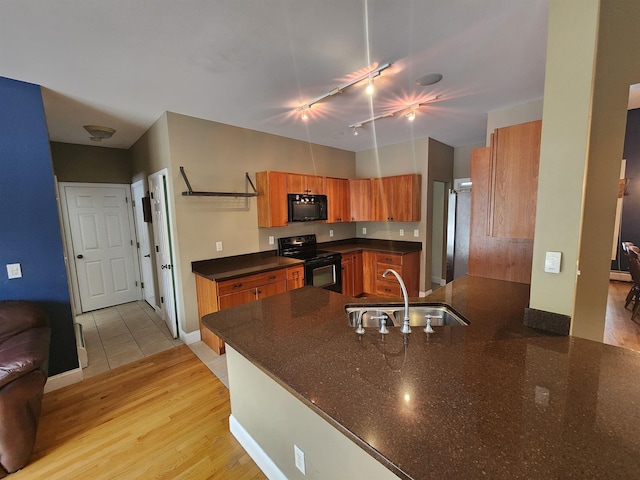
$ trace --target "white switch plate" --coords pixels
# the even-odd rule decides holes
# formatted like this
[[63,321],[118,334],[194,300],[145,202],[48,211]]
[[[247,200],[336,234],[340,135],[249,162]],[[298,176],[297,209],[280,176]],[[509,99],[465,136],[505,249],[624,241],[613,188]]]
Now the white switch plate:
[[399,231],[399,235],[402,236],[404,236],[404,229],[400,229]]
[[216,244],[216,251],[222,251],[223,249],[223,245],[221,241],[217,241]]
[[329,236],[332,237],[334,236],[334,232],[331,228],[329,231]]
[[274,245],[275,242],[274,237],[275,236],[269,236],[268,239],[270,245]]
[[367,229],[366,227],[362,227],[362,234],[366,234],[367,233]]
[[299,471],[300,470],[303,475],[306,475],[305,462],[304,452],[298,447],[294,444],[294,450],[295,464]]
[[556,273],[554,274],[560,273],[561,257],[562,256],[561,252],[547,251],[545,258],[545,264],[544,271],[548,273]]
[[419,229],[414,229],[414,237],[419,237]]
[[22,278],[21,266],[20,263],[16,263],[12,264],[8,264],[6,265],[8,277],[8,279]]

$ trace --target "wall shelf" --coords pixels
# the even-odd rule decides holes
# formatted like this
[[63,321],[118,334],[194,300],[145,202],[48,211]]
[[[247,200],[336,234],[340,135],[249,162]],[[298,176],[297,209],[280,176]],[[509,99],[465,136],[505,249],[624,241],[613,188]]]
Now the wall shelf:
[[246,179],[253,190],[253,193],[249,192],[248,193],[230,192],[220,192],[198,191],[194,191],[191,186],[183,167],[180,165],[180,172],[187,187],[188,191],[181,192],[183,196],[204,196],[227,197],[238,197],[240,198],[257,197],[258,195],[257,191],[250,177],[249,176],[248,172],[245,172]]

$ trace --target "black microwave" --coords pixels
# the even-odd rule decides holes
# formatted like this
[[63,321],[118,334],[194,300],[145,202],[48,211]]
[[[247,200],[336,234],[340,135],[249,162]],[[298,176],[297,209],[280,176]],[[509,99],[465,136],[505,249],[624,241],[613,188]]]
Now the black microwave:
[[288,194],[288,222],[295,222],[316,221],[327,220],[327,199],[326,195]]

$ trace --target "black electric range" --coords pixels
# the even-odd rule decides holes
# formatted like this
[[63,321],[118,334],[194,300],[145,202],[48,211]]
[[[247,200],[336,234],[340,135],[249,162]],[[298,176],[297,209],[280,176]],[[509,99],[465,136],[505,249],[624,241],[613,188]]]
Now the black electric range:
[[305,285],[309,285],[317,287],[323,288],[342,293],[341,268],[341,253],[332,252],[318,249],[315,233],[308,235],[289,237],[283,237],[278,239],[278,255],[297,259],[304,260],[304,269]]

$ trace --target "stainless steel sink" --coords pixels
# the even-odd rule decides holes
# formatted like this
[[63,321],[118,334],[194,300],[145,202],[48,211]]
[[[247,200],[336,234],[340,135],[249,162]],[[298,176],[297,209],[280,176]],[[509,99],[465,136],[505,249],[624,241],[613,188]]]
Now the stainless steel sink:
[[[359,317],[362,316],[362,325],[364,328],[371,327],[380,328],[381,317],[384,317],[387,327],[396,326],[401,326],[404,316],[404,306],[399,304],[346,304],[345,309],[348,316],[349,325],[353,327],[357,327]],[[466,326],[470,324],[467,320],[446,304],[424,303],[415,304],[409,304],[409,319],[411,327],[424,327],[427,322],[430,318],[432,327],[447,326]]]

